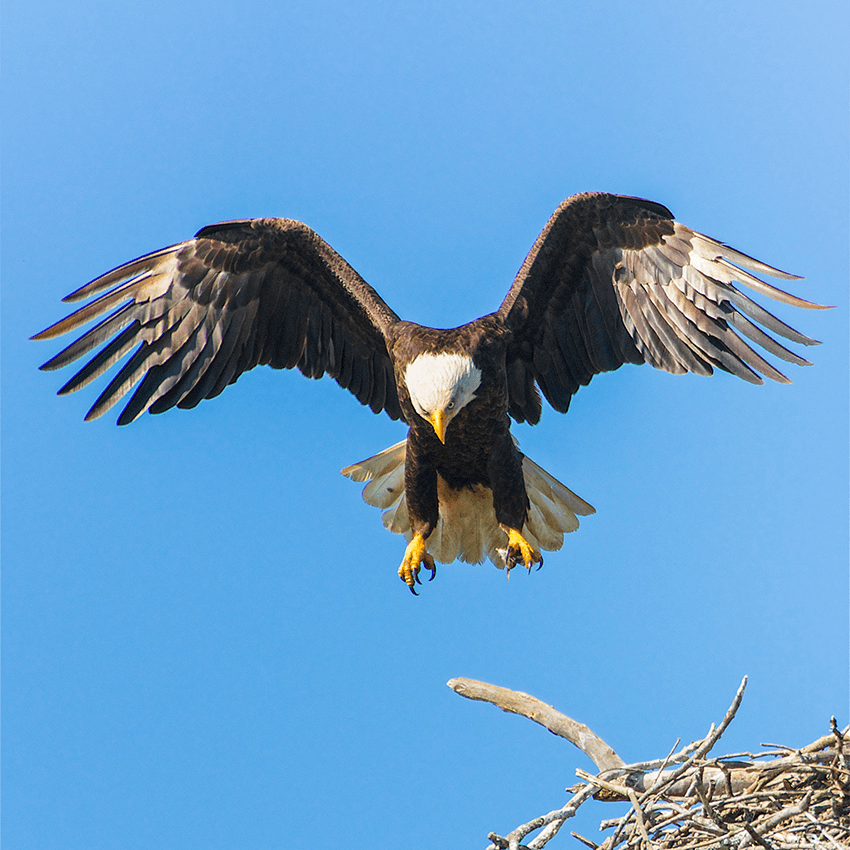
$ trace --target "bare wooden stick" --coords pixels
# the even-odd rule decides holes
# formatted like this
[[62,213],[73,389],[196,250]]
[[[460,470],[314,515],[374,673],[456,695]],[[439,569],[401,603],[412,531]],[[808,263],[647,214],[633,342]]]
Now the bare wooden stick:
[[667,777],[656,775],[644,793],[656,793],[666,786],[671,784],[682,775],[699,759],[703,758],[712,748],[722,735],[725,730],[734,718],[740,705],[749,677],[744,676],[731,705],[720,724],[716,729],[712,723],[709,733],[692,755],[678,767],[671,771]]
[[762,827],[760,832],[766,832],[772,829],[784,821],[796,815],[801,814],[808,809],[813,794],[813,790],[809,789],[801,801],[795,804],[789,806],[769,817]]
[[850,725],[848,725],[836,735],[837,725],[836,730],[827,735],[823,736],[814,742],[802,748],[799,752],[806,753],[812,753],[843,741],[843,738],[850,733]]
[[629,799],[629,788],[609,781],[600,777],[592,775],[581,769],[576,769],[576,775],[581,779],[611,793],[618,798]]
[[651,847],[652,845],[646,826],[642,810],[636,794],[633,790],[629,789],[629,799],[632,804],[638,828],[642,837],[646,843],[647,847]]
[[584,785],[579,792],[572,797],[565,806],[517,827],[504,837],[492,832],[488,836],[492,843],[487,850],[503,850],[507,848],[522,847],[519,843],[524,837],[538,829],[545,828],[528,846],[533,850],[539,850],[560,828],[566,820],[574,816],[583,802],[591,798],[596,788],[591,785]]
[[[706,793],[711,784],[724,787],[725,793],[739,794],[761,779],[779,771],[785,770],[793,765],[801,775],[807,770],[806,765],[799,760],[790,757],[768,763],[755,763],[724,769],[720,767],[709,766],[703,767],[703,774],[698,781],[699,791]],[[668,770],[660,773],[630,773],[623,784],[639,793],[653,793],[662,788],[667,797],[686,797],[693,793],[693,776],[687,772],[677,779],[672,780],[672,771]]]
[[506,712],[518,714],[539,723],[553,733],[568,740],[588,756],[601,772],[622,767],[625,764],[612,748],[594,733],[585,725],[574,720],[533,696],[506,688],[475,680],[463,678],[452,678],[447,684],[453,691],[469,699],[490,702]]

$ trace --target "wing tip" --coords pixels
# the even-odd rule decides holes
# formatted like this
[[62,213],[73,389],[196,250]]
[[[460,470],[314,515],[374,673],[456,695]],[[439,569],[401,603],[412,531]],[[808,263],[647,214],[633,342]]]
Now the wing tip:
[[84,422],[90,422],[95,420],[99,418],[106,412],[106,408],[102,409],[98,409],[100,406],[96,404],[85,414],[84,418]]
[[40,341],[53,339],[62,334],[62,330],[55,330],[61,325],[64,320],[60,320],[60,322],[55,323],[47,328],[29,337],[29,341]]
[[[85,284],[67,295],[61,298],[61,303],[73,303],[83,300],[91,294],[93,294],[93,290],[99,285],[101,281],[107,278],[115,272],[125,266],[120,266],[115,269],[109,271],[89,281]],[[124,265],[130,265],[144,258],[139,258]]]
[[789,301],[792,305],[802,309],[817,310],[828,310],[835,309],[837,305],[826,305],[800,298],[792,295],[791,297],[794,301]]
[[135,421],[145,412],[146,408],[134,413],[130,413],[128,404],[128,407],[124,409],[116,421],[117,426],[123,426],[128,425]]

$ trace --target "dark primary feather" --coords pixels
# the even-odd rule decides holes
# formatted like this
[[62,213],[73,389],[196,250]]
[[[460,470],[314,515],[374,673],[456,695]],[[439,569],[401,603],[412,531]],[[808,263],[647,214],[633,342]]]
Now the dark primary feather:
[[511,416],[520,421],[538,422],[541,412],[540,400],[528,392],[535,381],[555,409],[566,412],[573,394],[594,375],[630,363],[647,363],[673,373],[693,372],[707,376],[717,367],[753,383],[763,383],[761,375],[786,383],[788,379],[743,340],[742,336],[783,360],[800,365],[810,365],[765,332],[770,331],[793,342],[809,345],[817,342],[791,328],[749,298],[735,286],[736,282],[781,303],[812,309],[822,307],[789,294],[758,279],[752,272],[788,279],[797,279],[675,222],[668,208],[643,199],[594,193],[572,196],[559,206],[532,247],[498,313],[514,336],[507,355]]
[[59,392],[71,392],[83,387],[133,352],[89,411],[87,420],[101,415],[139,384],[117,421],[123,425],[148,410],[159,413],[171,407],[191,407],[218,394],[244,371],[265,363],[277,368],[297,367],[309,378],[329,374],[377,413],[384,409],[394,420],[401,416],[394,376],[384,335],[399,319],[374,290],[312,230],[300,222],[283,219],[260,219],[222,223],[203,228],[193,239],[133,260],[85,285],[64,300],[96,299],[33,338],[46,339],[77,330],[94,319],[101,320],[41,367],[48,370],[60,368],[103,346]]

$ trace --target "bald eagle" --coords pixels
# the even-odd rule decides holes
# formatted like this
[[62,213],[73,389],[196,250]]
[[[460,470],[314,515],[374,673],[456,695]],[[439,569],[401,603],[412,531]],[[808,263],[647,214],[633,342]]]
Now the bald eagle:
[[681,225],[663,205],[634,197],[589,193],[570,197],[558,207],[532,247],[501,306],[496,311],[455,329],[435,329],[402,320],[344,259],[304,223],[286,219],[239,220],[206,226],[191,239],[128,262],[71,293],[64,301],[95,299],[32,338],[49,339],[101,320],[40,368],[55,371],[103,346],[58,392],[78,391],[135,349],[86,415],[86,421],[101,416],[140,382],[117,420],[127,424],[148,410],[158,414],[172,407],[190,408],[217,395],[246,371],[262,363],[317,378],[327,373],[363,404],[409,425],[406,441],[342,471],[356,480],[367,481],[363,498],[384,510],[384,524],[409,540],[398,574],[414,593],[423,565],[434,577],[436,562],[492,560],[501,569],[542,564],[541,549],[554,550],[593,508],[521,453],[510,432],[510,419],[537,424],[542,413],[541,392],[556,411],[567,412],[573,394],[597,373],[614,370],[626,363],[647,363],[669,372],[708,375],[717,367],[752,383],[789,380],[741,338],[745,337],[782,360],[803,366],[809,362],[778,343],[766,330],[804,346],[817,343],[779,320],[736,287],[735,281],[779,302],[809,309],[822,307],[775,288],[752,273],[799,280]]

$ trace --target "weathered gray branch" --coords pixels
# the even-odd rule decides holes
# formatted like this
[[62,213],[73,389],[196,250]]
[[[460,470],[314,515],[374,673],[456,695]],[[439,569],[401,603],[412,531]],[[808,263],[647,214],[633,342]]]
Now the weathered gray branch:
[[506,712],[522,715],[545,727],[552,733],[568,740],[588,756],[601,772],[622,767],[624,763],[614,750],[585,725],[576,721],[531,695],[506,688],[475,680],[463,678],[453,678],[447,683],[448,687],[460,695],[469,699],[490,702]]

